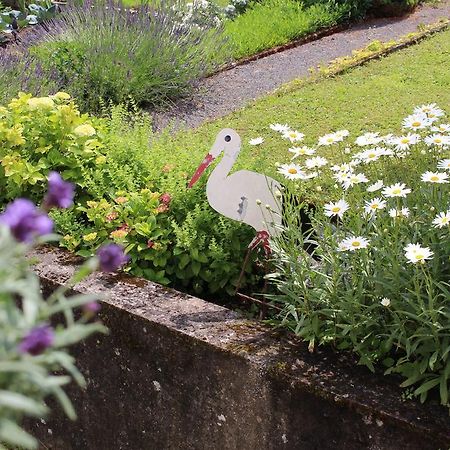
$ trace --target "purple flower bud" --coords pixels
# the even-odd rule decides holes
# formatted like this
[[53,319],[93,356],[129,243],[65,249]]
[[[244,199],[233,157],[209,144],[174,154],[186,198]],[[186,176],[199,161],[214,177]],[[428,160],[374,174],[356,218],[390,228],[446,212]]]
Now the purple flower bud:
[[73,203],[75,188],[74,184],[63,180],[59,173],[52,171],[48,177],[48,190],[47,194],[44,199],[44,205],[46,209],[50,209],[51,207],[62,208],[66,208],[70,207]]
[[22,353],[28,353],[34,356],[38,355],[42,353],[48,348],[52,346],[55,338],[53,328],[45,324],[40,326],[33,328],[22,340],[18,347],[19,351]]
[[12,234],[18,241],[25,242],[31,242],[36,236],[40,236],[51,233],[53,229],[53,222],[47,215],[40,210],[30,201],[26,199],[19,198],[8,205],[4,213],[0,215],[0,223],[4,224],[10,228]]
[[87,314],[94,314],[100,311],[101,307],[100,303],[96,302],[97,301],[93,301],[88,303],[83,306],[83,311]]
[[125,256],[123,249],[120,245],[114,244],[107,244],[100,248],[97,252],[97,257],[99,258],[100,270],[106,272],[112,272],[116,270],[126,263],[130,259],[126,254]]

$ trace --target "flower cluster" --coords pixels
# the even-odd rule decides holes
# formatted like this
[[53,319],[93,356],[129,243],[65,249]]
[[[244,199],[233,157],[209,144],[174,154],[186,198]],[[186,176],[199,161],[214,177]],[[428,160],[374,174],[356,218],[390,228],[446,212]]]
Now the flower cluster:
[[[278,301],[285,306],[281,315],[282,323],[308,341],[311,349],[318,344],[333,342],[337,348],[352,349],[360,358],[359,362],[374,370],[374,363],[385,363],[388,373],[394,372],[405,376],[408,385],[418,385],[414,393],[424,399],[428,391],[437,388],[443,404],[449,404],[449,394],[445,372],[448,344],[444,330],[448,330],[450,313],[448,283],[450,272],[450,125],[445,119],[445,113],[435,103],[416,107],[412,114],[403,120],[401,133],[385,134],[372,131],[353,137],[345,130],[324,134],[317,141],[302,137],[305,145],[288,148],[295,162],[277,164],[277,171],[285,178],[284,233],[273,239],[275,271],[272,275],[279,289]],[[288,140],[289,125],[272,124],[270,128]],[[309,222],[300,226],[299,220],[305,221],[305,215]],[[305,176],[314,169],[314,177]]]
[[[329,170],[329,174],[343,189],[344,198],[324,204],[324,212],[327,217],[335,217],[342,220],[351,207],[345,195],[357,186],[371,183],[364,189],[368,193],[378,193],[376,197],[362,198],[360,206],[355,205],[353,209],[360,212],[365,219],[372,220],[382,212],[395,219],[410,217],[410,209],[407,205],[407,197],[413,190],[405,182],[393,180],[385,185],[385,180],[379,179],[370,181],[369,172],[380,173],[378,164],[395,164],[411,155],[411,151],[419,154],[418,147],[423,144],[429,150],[421,151],[421,155],[429,155],[434,162],[434,170],[426,170],[414,179],[415,186],[420,190],[420,183],[439,184],[447,184],[450,179],[450,159],[438,157],[450,148],[450,123],[437,123],[445,114],[435,103],[415,108],[413,114],[403,119],[404,134],[396,136],[392,134],[382,135],[378,132],[367,132],[357,137],[354,141],[357,151],[352,152],[351,144],[342,149],[341,145],[350,134],[348,130],[341,130],[323,135],[318,140],[316,146],[296,146],[288,149],[296,163],[278,164],[278,172],[288,180],[304,181],[320,176],[324,170]],[[368,248],[369,240],[362,236],[342,238],[337,247],[340,252]],[[270,124],[270,128],[292,143],[305,140],[304,134],[293,129],[287,124]],[[341,157],[341,161],[332,166],[325,156],[315,156],[321,147],[335,146],[335,153]],[[404,257],[410,262],[421,263],[432,258],[433,252],[427,248],[422,259],[422,253],[414,253],[417,257],[412,257],[413,253],[405,247]],[[431,224],[436,228],[449,228],[449,210],[438,213],[433,219]],[[361,197],[360,190],[351,193],[351,197]],[[261,136],[257,143],[261,144],[265,141]],[[406,203],[402,204],[398,201],[403,199]],[[300,158],[304,158],[303,163],[299,163]]]

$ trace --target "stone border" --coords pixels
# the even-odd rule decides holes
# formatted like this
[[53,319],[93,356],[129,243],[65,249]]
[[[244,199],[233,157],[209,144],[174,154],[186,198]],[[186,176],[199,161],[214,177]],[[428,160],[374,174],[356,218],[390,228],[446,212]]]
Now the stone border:
[[[79,420],[71,424],[57,408],[48,424],[44,421],[28,425],[48,449],[199,449],[240,450],[255,449],[393,449],[435,450],[450,448],[449,412],[432,400],[423,405],[404,398],[404,392],[398,387],[399,379],[370,373],[367,369],[357,366],[352,358],[322,348],[312,355],[306,346],[287,333],[278,332],[255,321],[246,320],[233,311],[146,281],[121,274],[95,274],[77,286],[76,292],[101,293],[103,306],[100,317],[110,330],[109,336],[95,336],[73,350],[88,382],[87,392],[74,388],[70,394],[79,413]],[[36,260],[35,270],[42,280],[44,291],[49,292],[68,279],[73,272],[78,259],[66,251],[43,247],[31,254]]]

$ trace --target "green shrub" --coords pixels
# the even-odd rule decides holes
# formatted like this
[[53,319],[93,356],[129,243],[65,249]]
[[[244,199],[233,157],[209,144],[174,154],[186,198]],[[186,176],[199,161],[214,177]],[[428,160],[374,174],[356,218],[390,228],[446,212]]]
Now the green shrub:
[[[128,269],[134,274],[165,284],[169,284],[200,293],[232,293],[240,273],[243,257],[253,232],[247,227],[216,215],[207,204],[202,183],[194,189],[186,189],[186,175],[194,171],[197,161],[186,154],[180,160],[179,155],[168,153],[165,146],[168,135],[153,136],[148,116],[130,113],[121,107],[114,108],[109,119],[96,119],[80,113],[67,94],[59,93],[54,96],[37,98],[22,94],[0,110],[0,143],[2,148],[0,178],[0,202],[4,203],[17,195],[26,195],[35,199],[41,199],[48,171],[55,170],[60,171],[64,178],[78,184],[76,205],[68,210],[51,212],[59,231],[63,234],[62,245],[83,256],[90,256],[104,242],[113,241],[123,244],[132,261]],[[252,275],[249,267],[241,287],[257,283],[258,275]]]
[[[404,378],[403,387],[413,387],[413,393],[424,401],[430,392],[439,393],[443,405],[449,405],[450,354],[450,206],[449,202],[450,156],[450,127],[435,104],[416,108],[414,115],[405,118],[400,136],[369,134],[357,139],[356,146],[334,134],[327,135],[331,140],[329,146],[317,148],[331,148],[330,157],[320,169],[315,168],[317,176],[309,181],[301,182],[303,192],[313,191],[314,187],[335,184],[328,189],[330,203],[318,205],[310,213],[311,231],[305,236],[299,223],[300,211],[305,205],[286,201],[284,233],[274,242],[276,271],[272,277],[280,293],[272,299],[284,309],[277,321],[308,342],[311,350],[318,345],[332,345],[339,350],[351,350],[358,355],[360,363],[375,371],[376,364],[383,365],[387,373],[398,373]],[[312,167],[304,157],[297,157],[296,164]],[[286,166],[278,169],[285,173]]]

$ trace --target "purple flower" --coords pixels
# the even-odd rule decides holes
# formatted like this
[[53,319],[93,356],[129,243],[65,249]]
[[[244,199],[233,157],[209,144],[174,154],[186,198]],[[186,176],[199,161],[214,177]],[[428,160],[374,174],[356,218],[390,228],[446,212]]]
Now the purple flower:
[[70,207],[73,203],[75,188],[74,184],[63,180],[59,173],[53,171],[49,173],[48,180],[48,190],[47,194],[44,199],[44,205],[46,209],[50,209],[51,207],[62,208],[66,208]]
[[106,272],[112,272],[116,270],[129,261],[129,257],[124,254],[124,250],[120,245],[114,244],[108,244],[101,247],[97,252],[97,256],[99,259],[100,270]]
[[96,302],[97,301],[93,301],[88,303],[83,306],[83,312],[90,315],[93,314],[98,313],[96,312],[100,311],[101,307],[100,303]]
[[26,199],[19,198],[8,205],[4,213],[0,215],[0,223],[2,223],[9,227],[13,235],[18,241],[25,242],[31,242],[36,236],[40,236],[51,233],[53,229],[53,222],[47,215],[40,210],[30,201]]
[[46,324],[33,328],[22,340],[18,347],[19,351],[22,353],[28,353],[34,356],[38,355],[44,352],[45,350],[53,345],[55,336],[52,327]]

